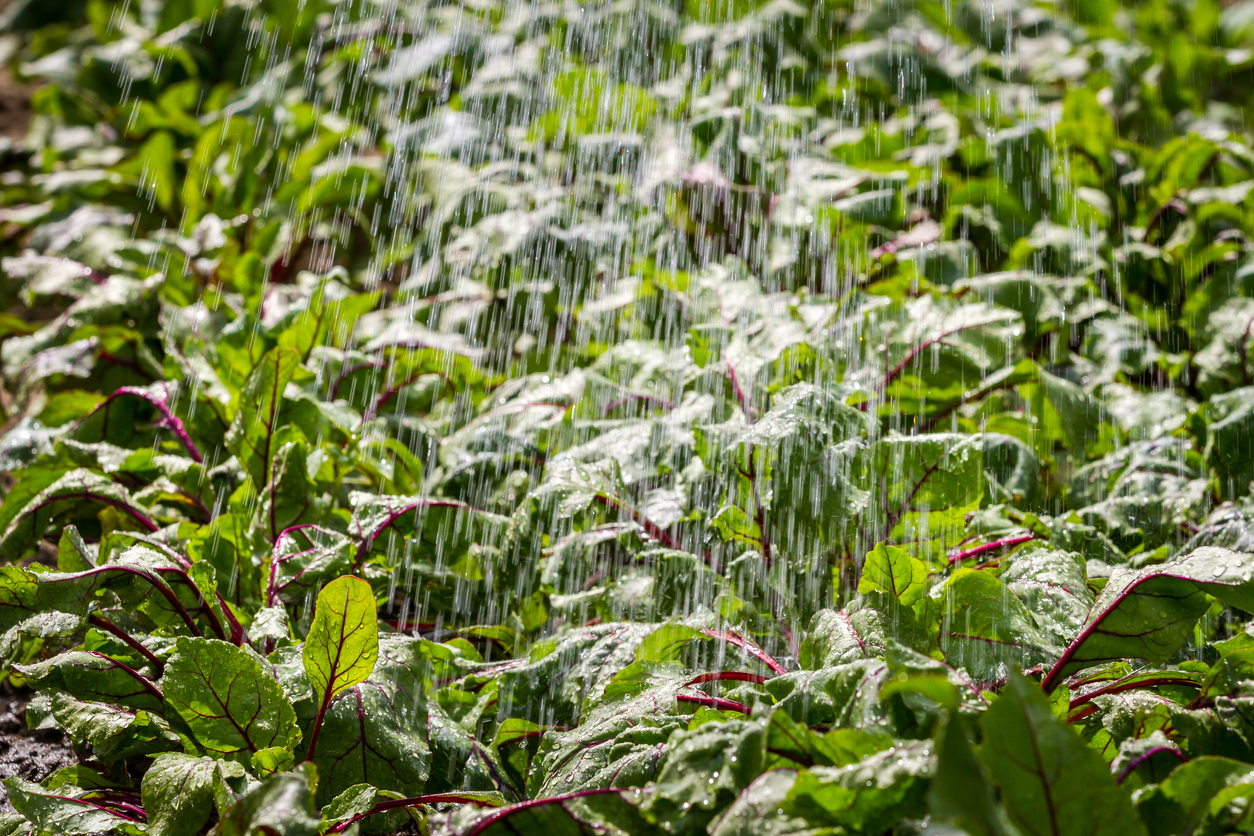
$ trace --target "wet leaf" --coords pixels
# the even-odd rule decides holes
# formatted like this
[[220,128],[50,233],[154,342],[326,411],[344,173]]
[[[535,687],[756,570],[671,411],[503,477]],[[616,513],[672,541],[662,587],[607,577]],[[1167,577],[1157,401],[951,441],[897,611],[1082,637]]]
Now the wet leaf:
[[248,765],[254,753],[272,747],[292,750],[300,739],[295,713],[276,680],[264,670],[256,658],[240,648],[217,640],[180,638],[166,669],[165,696],[168,704],[192,732],[192,745],[199,751]]
[[213,808],[216,787],[228,778],[241,778],[244,774],[243,768],[234,762],[170,753],[156,757],[142,779],[142,799],[148,815],[148,832],[158,836],[192,836],[205,825]]
[[1133,811],[1128,796],[1121,791],[1098,755],[1062,720],[1054,716],[1043,693],[1018,674],[1011,675],[1001,699],[993,704],[981,720],[985,740],[978,754],[990,778],[999,789],[1010,820],[1025,833],[1058,835],[1087,833],[1145,833],[1145,828]]

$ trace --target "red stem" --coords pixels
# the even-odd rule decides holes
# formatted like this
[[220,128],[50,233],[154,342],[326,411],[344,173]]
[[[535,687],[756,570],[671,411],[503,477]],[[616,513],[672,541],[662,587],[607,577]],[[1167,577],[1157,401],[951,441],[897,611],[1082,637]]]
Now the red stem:
[[273,607],[275,602],[275,586],[277,579],[277,570],[278,562],[277,555],[278,549],[284,538],[290,533],[309,528],[317,528],[316,524],[308,523],[289,527],[281,531],[275,541],[272,549],[271,564],[266,599],[267,607]]
[[141,643],[107,619],[97,613],[92,613],[89,617],[89,622],[94,626],[111,634],[141,655],[153,665],[158,676],[162,675],[164,668],[164,664],[160,659]]
[[749,707],[736,701],[703,695],[699,696],[680,694],[676,696],[677,701],[714,708],[718,710],[735,711],[747,715],[751,714]]
[[527,801],[501,809],[487,816],[476,824],[465,836],[478,836],[498,821],[514,812],[521,810],[552,803],[560,804],[565,801],[577,798],[623,792],[623,790],[615,788],[585,790],[558,796]]
[[1069,704],[1069,709],[1073,710],[1091,701],[1099,696],[1164,685],[1183,685],[1196,687],[1197,683],[1195,678],[1183,675],[1166,674],[1160,677],[1147,678],[1135,681],[1125,681],[1131,677],[1126,677],[1106,686],[1092,690],[1072,699]]
[[728,361],[727,365],[729,378],[736,398],[741,409],[746,419],[753,423],[753,418],[750,405],[746,394],[741,387],[734,367]]
[[722,640],[744,649],[764,663],[779,676],[787,673],[786,668],[763,650],[760,646],[736,633],[729,631],[719,631],[703,630],[702,633],[712,638]]
[[165,598],[180,616],[194,636],[201,637],[202,633],[195,624],[194,620],[172,589],[160,579],[146,571],[128,566],[110,565],[78,573],[78,578],[113,571],[117,571],[143,579]]
[[333,676],[332,680],[328,682],[324,697],[318,711],[312,728],[310,742],[307,753],[306,762],[312,761],[325,714],[332,699],[333,688],[332,688]]
[[981,324],[971,324],[945,331],[934,337],[925,340],[909,350],[905,356],[885,377],[881,385],[881,390],[886,390],[893,380],[902,373],[905,369],[920,353],[950,336],[960,332],[981,326]]
[[164,701],[164,696],[162,691],[153,682],[125,664],[102,653],[95,651],[86,651],[91,655],[104,659],[131,676],[147,691],[159,701]]
[[422,806],[438,803],[464,803],[482,807],[491,807],[496,806],[485,799],[464,796],[453,793],[437,794],[407,798],[386,800],[378,803],[370,810],[356,815],[345,821],[330,828],[326,833],[337,834],[343,832],[357,822],[374,815],[392,810]]
[[348,377],[357,372],[370,368],[376,368],[382,365],[382,361],[369,361],[350,366],[342,371],[331,387],[329,393],[329,399],[333,401],[337,400],[340,387]]
[[137,521],[150,532],[156,532],[160,527],[142,512],[125,502],[95,493],[89,490],[84,490],[75,493],[61,494],[50,497],[36,505],[34,509],[22,515],[24,517],[39,511],[55,502],[67,499],[84,499],[93,500],[121,510]]
[[1011,548],[1037,539],[1035,534],[1028,534],[998,540],[952,554],[949,558],[949,564],[953,565],[961,561],[1003,548]]
[[677,551],[681,550],[680,546],[667,532],[645,517],[636,509],[627,505],[617,498],[606,494],[597,493],[594,499],[601,504],[627,514],[635,522],[642,527],[649,536],[661,544],[665,548]]
[[180,569],[171,567],[167,568],[159,567],[152,570],[157,573],[165,572],[177,574],[185,582],[196,598],[196,606],[205,616],[217,637],[223,641],[230,641],[220,621],[199,589],[187,573]]
[[735,671],[718,671],[699,675],[685,683],[685,687],[712,682],[723,681],[740,681],[761,684],[767,682],[770,678],[762,675]]
[[[142,819],[131,816],[103,804],[84,799],[60,795],[53,795],[51,794],[44,797],[57,799],[95,808],[127,821],[135,823],[144,823],[146,816]],[[142,815],[142,811],[137,811]]]
[[[1062,655],[1042,680],[1040,686],[1047,694],[1056,687],[1064,669],[1087,639],[1100,628],[1107,616],[1116,609],[1129,597],[1134,594],[1141,584],[1151,580],[1165,577],[1189,581],[1196,584],[1196,579],[1175,574],[1170,571],[1171,565],[1163,565],[1162,570],[1138,578],[1123,590],[1109,603],[1104,611],[1092,619],[1064,651]],[[1101,660],[1081,660],[1094,663]]]
[[1068,723],[1074,723],[1086,718],[1099,710],[1099,707],[1094,705],[1089,705],[1081,710],[1077,713],[1068,717],[1067,720]]
[[1116,783],[1121,785],[1130,774],[1151,758],[1160,753],[1167,752],[1171,754],[1181,762],[1186,762],[1187,759],[1183,753],[1173,746],[1158,746],[1148,750],[1141,755],[1132,759],[1124,768],[1116,778]]
[[79,421],[80,425],[88,417],[105,408],[114,400],[125,395],[129,395],[141,398],[149,403],[161,412],[163,419],[157,425],[171,430],[180,440],[192,459],[197,463],[203,463],[203,459],[199,451],[187,432],[184,423],[169,408],[165,399],[159,399],[143,388],[126,386],[117,389],[110,395],[87,416]]
[[[215,596],[226,619],[231,632],[232,640],[237,646],[251,645],[242,626],[232,613],[221,593],[215,590]],[[190,570],[192,563],[186,558],[173,549],[159,542],[149,540],[130,533],[131,538],[164,553],[181,566],[184,571]],[[126,537],[128,532],[118,532]],[[201,595],[202,606],[206,606]],[[217,630],[221,636],[220,624]],[[192,583],[188,577],[188,584]]]

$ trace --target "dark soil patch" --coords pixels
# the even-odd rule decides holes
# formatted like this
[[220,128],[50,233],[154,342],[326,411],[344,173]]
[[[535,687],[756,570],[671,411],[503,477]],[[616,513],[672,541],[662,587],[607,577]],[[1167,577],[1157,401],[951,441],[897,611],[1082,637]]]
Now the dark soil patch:
[[7,66],[0,68],[0,136],[15,140],[20,139],[25,136],[31,117],[30,97],[33,89],[14,80]]
[[[34,88],[18,82],[12,75],[7,60],[0,67],[0,137],[16,140],[25,136],[31,117],[31,95]],[[0,17],[10,4],[10,0],[0,0]],[[0,55],[6,51],[0,46]]]
[[[71,746],[58,731],[34,731],[26,728],[25,713],[26,705],[31,695],[29,691],[14,693],[6,682],[0,691],[0,778],[19,777],[31,781],[41,781],[57,769],[75,764],[78,760]],[[0,786],[0,812],[12,812],[6,792]]]

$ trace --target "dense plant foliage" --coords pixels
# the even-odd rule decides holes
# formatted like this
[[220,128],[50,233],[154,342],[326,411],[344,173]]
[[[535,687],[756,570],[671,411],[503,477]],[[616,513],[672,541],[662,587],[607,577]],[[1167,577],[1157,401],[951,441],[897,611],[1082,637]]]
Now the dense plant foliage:
[[65,731],[82,761],[36,784],[10,777],[0,833],[303,834],[420,830],[451,836],[969,832],[973,836],[1229,833],[1254,826],[1254,360],[1254,146],[1243,114],[1254,95],[1254,3],[1012,0],[543,2],[438,0],[19,0],[7,8],[2,53],[37,88],[28,136],[0,144],[0,356],[7,423],[0,445],[0,651],[9,682],[33,689],[28,724]]

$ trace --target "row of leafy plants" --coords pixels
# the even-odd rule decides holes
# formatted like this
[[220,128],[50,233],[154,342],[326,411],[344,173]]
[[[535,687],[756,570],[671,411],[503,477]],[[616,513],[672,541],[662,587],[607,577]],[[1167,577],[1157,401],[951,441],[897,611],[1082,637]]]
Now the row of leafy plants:
[[10,685],[29,690],[28,725],[65,733],[80,760],[37,783],[9,777],[0,833],[301,834],[419,831],[460,836],[738,833],[1227,834],[1254,827],[1254,506],[1253,152],[1244,119],[1254,62],[1251,4],[1156,1],[1140,4],[733,2],[586,3],[177,0],[51,4],[17,0],[6,10],[3,50],[17,76],[39,84],[27,138],[0,142],[0,356],[7,423],[0,444],[0,651]]

